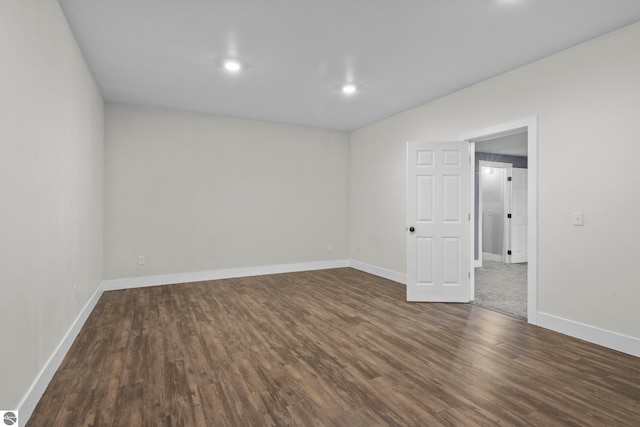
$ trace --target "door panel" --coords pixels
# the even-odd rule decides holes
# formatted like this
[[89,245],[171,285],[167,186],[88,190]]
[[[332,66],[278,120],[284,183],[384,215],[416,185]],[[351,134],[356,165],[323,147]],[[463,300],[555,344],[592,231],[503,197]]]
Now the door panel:
[[418,176],[418,187],[417,192],[422,195],[419,201],[418,221],[423,222],[432,222],[434,218],[434,201],[433,197],[434,189],[433,190],[434,182],[432,176]]
[[[416,301],[468,302],[470,298],[470,281],[469,277],[471,266],[470,241],[469,144],[465,142],[412,143],[407,146],[407,169],[408,175],[407,190],[407,301]],[[409,231],[411,227],[415,228],[413,232]]]
[[528,178],[527,169],[517,168],[513,168],[512,172],[511,199],[511,212],[512,216],[511,220],[510,243],[512,254],[510,258],[510,263],[516,263],[527,262],[527,216]]
[[460,180],[458,176],[449,176],[445,175],[442,177],[443,183],[443,191],[442,197],[444,200],[443,206],[444,210],[443,215],[443,221],[449,223],[457,223],[460,219]]
[[460,239],[453,237],[443,237],[443,244],[444,266],[443,273],[444,271],[443,284],[446,285],[455,285],[461,282],[460,271],[459,264],[460,266],[461,260]]
[[428,237],[418,237],[416,242],[417,246],[417,259],[423,260],[416,265],[418,270],[417,279],[418,282],[425,285],[434,285],[434,279],[433,275],[434,271],[434,256],[433,239]]

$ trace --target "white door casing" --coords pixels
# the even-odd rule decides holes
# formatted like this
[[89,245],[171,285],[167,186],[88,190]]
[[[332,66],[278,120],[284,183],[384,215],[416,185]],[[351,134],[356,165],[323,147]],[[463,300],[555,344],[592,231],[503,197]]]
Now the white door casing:
[[527,262],[527,204],[528,194],[527,169],[519,168],[512,168],[511,192],[511,207],[510,211],[511,215],[510,224],[510,245],[511,255],[508,259],[510,263],[518,263]]
[[[473,148],[475,142],[522,132],[524,129],[528,134],[528,145],[527,149],[528,165],[527,171],[528,175],[527,216],[527,256],[528,260],[527,277],[527,321],[531,324],[537,324],[537,285],[538,281],[537,276],[537,169],[538,159],[537,155],[538,135],[538,117],[533,115],[512,121],[466,132],[459,134],[458,139],[469,141]],[[474,225],[471,223],[472,230]]]
[[471,242],[470,209],[470,145],[466,140],[453,142],[408,142],[407,147],[407,301],[454,302],[470,302]]

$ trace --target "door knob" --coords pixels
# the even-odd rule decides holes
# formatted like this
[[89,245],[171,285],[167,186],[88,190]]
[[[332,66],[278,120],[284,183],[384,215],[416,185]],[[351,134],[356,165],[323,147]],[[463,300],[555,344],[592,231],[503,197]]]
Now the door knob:
[[412,225],[409,229],[409,230],[412,234],[415,230],[415,229]]

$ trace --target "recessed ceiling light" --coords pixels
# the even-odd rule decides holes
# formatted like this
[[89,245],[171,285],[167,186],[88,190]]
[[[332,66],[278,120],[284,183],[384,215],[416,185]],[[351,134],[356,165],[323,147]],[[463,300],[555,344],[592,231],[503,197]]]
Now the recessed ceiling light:
[[223,65],[225,69],[226,70],[230,72],[237,72],[241,70],[242,66],[240,62],[236,60],[230,59],[226,60],[225,60]]
[[357,87],[353,84],[351,83],[349,83],[342,86],[342,92],[345,94],[352,94],[356,92],[357,91]]

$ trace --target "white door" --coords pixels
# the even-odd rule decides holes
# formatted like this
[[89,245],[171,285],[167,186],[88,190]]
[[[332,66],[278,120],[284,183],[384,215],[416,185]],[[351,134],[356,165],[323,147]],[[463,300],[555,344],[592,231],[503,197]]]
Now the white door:
[[510,244],[511,256],[508,258],[510,263],[518,263],[527,262],[527,206],[528,190],[527,169],[517,168],[512,168],[511,193],[511,207],[510,211],[511,215],[510,224]]
[[456,302],[470,302],[471,251],[470,214],[470,148],[468,142],[457,141],[433,143],[408,142],[407,150],[407,301]]

